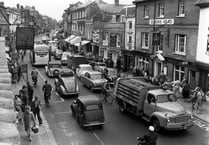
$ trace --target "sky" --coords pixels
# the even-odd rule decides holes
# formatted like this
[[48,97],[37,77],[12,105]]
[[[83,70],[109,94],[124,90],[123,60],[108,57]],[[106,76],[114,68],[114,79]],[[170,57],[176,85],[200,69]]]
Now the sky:
[[[59,21],[60,20],[62,19],[62,15],[65,9],[69,7],[69,4],[73,4],[79,1],[83,2],[84,3],[89,0],[3,0],[5,8],[6,7],[16,7],[17,3],[24,6],[35,6],[35,9],[39,11],[40,14],[45,15],[46,15]],[[132,4],[132,1],[135,1],[133,0],[119,0],[119,3],[122,4]],[[114,2],[114,0],[102,0],[110,4],[113,4]]]

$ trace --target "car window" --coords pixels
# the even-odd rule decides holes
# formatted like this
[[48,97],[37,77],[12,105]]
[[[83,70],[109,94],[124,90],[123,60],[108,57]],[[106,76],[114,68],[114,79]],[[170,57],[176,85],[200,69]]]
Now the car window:
[[97,105],[87,105],[86,108],[87,111],[96,110],[100,109],[99,108],[99,105],[95,104]]
[[92,74],[91,77],[92,80],[101,79],[102,78],[102,74]]
[[49,67],[54,68],[60,68],[63,67],[59,64],[49,64]]
[[152,102],[155,103],[155,96],[151,94],[148,94],[147,100],[149,104],[150,103]]
[[93,69],[89,66],[84,66],[79,69],[83,70],[91,70]]
[[157,97],[157,101],[158,103],[171,102],[175,102],[176,100],[176,96],[173,94],[161,94],[163,95],[158,95]]

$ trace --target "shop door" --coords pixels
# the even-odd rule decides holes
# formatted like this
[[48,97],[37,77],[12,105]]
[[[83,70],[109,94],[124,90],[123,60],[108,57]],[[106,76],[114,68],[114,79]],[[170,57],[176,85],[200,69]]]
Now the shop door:
[[193,90],[196,86],[196,80],[195,82],[196,78],[196,74],[195,71],[191,70],[189,72],[189,80],[190,86]]
[[160,62],[155,62],[154,72],[154,76],[157,76],[161,74],[162,68],[162,63]]

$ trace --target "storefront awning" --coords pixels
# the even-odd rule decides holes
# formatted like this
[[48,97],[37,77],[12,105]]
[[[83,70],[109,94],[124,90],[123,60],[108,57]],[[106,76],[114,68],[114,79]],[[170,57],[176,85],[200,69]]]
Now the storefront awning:
[[75,37],[75,35],[70,35],[70,36],[63,40],[67,41],[65,42],[71,42],[69,41]]
[[161,61],[165,61],[165,58],[159,53],[155,54],[150,57],[153,59],[157,59]]
[[78,36],[74,37],[74,38],[70,40],[70,44],[73,45],[74,45],[81,42],[81,37],[79,36]]
[[87,40],[84,40],[79,43],[77,43],[74,45],[79,47],[81,45],[82,46],[87,44],[91,42]]

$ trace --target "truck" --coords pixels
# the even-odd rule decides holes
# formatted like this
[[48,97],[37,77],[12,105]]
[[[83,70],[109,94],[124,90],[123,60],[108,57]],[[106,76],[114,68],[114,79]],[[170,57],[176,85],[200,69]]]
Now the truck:
[[144,119],[154,126],[156,131],[160,131],[161,129],[170,130],[185,130],[194,125],[193,118],[192,114],[183,107],[178,101],[176,96],[174,92],[170,90],[165,86],[156,86],[148,82],[142,77],[131,77],[129,78],[118,78],[116,82],[113,94],[116,99],[120,112],[128,112],[140,117]]

